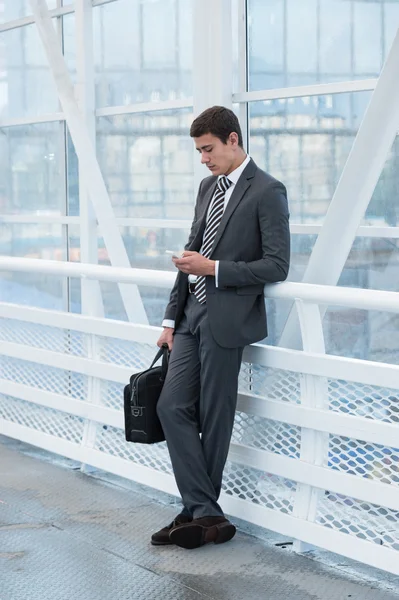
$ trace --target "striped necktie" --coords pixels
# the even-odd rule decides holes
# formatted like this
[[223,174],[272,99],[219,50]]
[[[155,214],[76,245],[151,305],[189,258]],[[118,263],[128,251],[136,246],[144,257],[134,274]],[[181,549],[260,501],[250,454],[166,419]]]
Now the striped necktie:
[[[225,176],[223,176],[218,179],[216,192],[214,198],[213,203],[203,237],[203,244],[200,253],[207,258],[210,256],[217,231],[221,221],[224,211],[225,194],[232,182]],[[206,300],[206,276],[199,276],[197,279],[194,292],[197,299],[200,303],[204,303]]]

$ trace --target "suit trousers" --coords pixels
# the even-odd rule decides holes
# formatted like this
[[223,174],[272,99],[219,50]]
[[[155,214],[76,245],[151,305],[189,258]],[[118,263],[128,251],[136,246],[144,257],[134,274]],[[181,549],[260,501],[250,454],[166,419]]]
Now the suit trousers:
[[166,379],[158,403],[158,414],[163,428],[169,451],[176,481],[184,506],[184,513],[195,518],[207,516],[223,516],[223,512],[218,503],[222,482],[223,471],[227,457],[232,433],[237,400],[238,377],[244,348],[225,348],[218,345],[214,340],[210,330],[206,303],[201,305],[193,294],[189,294],[186,304],[183,318],[176,330]]

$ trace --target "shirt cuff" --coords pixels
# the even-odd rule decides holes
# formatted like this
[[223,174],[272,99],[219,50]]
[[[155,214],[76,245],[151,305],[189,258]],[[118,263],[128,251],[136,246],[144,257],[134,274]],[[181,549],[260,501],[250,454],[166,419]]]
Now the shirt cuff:
[[215,263],[215,286],[218,287],[218,278],[219,264],[219,260],[216,260]]
[[169,327],[174,329],[175,325],[175,321],[174,320],[164,319],[162,323],[162,327]]

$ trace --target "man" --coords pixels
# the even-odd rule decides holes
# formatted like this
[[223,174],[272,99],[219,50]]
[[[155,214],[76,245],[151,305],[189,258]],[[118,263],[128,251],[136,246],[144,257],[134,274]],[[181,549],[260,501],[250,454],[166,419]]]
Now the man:
[[170,525],[152,535],[153,545],[175,544],[184,548],[195,548],[209,542],[222,543],[232,539],[237,529],[226,519],[218,502],[234,422],[239,374],[244,346],[265,339],[267,332],[266,316],[263,290],[265,283],[284,281],[288,275],[290,253],[289,216],[285,186],[260,169],[244,151],[241,131],[237,116],[227,108],[216,106],[206,110],[192,122],[190,132],[202,161],[212,173],[200,183],[190,237],[181,258],[171,258],[179,271],[165,313],[164,330],[156,344],[167,343],[171,351],[168,372],[158,404],[158,413],[165,435],[177,484],[185,507]]

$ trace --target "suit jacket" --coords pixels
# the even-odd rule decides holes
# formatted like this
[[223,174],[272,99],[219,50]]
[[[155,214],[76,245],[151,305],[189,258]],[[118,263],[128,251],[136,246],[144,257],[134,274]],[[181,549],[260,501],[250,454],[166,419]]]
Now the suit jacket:
[[[290,254],[289,215],[286,190],[284,185],[257,167],[252,158],[241,175],[228,202],[216,235],[210,259],[219,260],[218,287],[213,276],[206,276],[206,299],[210,329],[215,340],[220,346],[229,348],[240,347],[262,340],[267,336],[267,323],[264,296],[264,284],[285,280],[288,274]],[[215,191],[217,176],[209,176],[201,182],[196,202],[194,218],[185,250],[200,251],[206,223],[207,212]],[[188,293],[188,275],[179,271],[163,318],[175,320],[175,332],[183,316]]]

